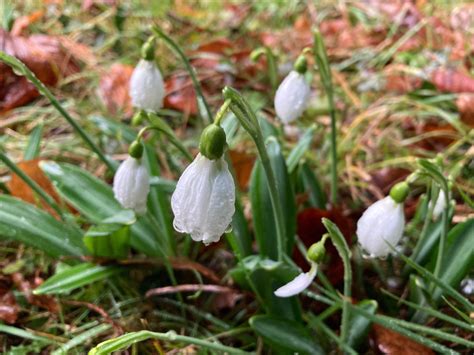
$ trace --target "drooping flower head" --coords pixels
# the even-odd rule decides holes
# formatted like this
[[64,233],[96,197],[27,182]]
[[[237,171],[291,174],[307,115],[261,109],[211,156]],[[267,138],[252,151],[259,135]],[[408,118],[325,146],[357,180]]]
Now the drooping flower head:
[[190,234],[194,241],[202,241],[205,245],[218,241],[228,228],[232,220],[235,209],[235,186],[233,178],[223,157],[225,142],[225,134],[222,128],[213,124],[208,127],[202,134],[199,153],[192,163],[185,169],[178,182],[175,191],[172,196],[171,204],[174,215],[174,227],[178,232]]
[[301,273],[292,280],[286,284],[274,291],[274,294],[278,297],[285,298],[294,296],[300,293],[310,286],[317,274],[318,267],[318,263],[322,261],[325,255],[325,249],[324,244],[327,237],[324,237],[321,241],[316,243],[311,246],[307,253],[307,258],[310,263],[311,267],[309,271],[305,273]]
[[280,85],[277,90],[275,95],[274,104],[277,115],[285,125],[295,120],[301,116],[307,105],[310,94],[310,87],[305,78],[307,66],[304,56],[300,56],[295,64],[295,69],[290,72]]
[[140,109],[148,111],[156,111],[162,108],[165,94],[165,89],[163,79],[161,73],[154,60],[154,49],[152,41],[147,41],[142,49],[142,57],[132,74],[130,81],[130,88],[129,92],[133,106]]
[[149,174],[147,169],[141,160],[143,149],[140,142],[135,141],[130,147],[129,151],[130,155],[119,167],[114,178],[113,187],[114,195],[116,199],[124,208],[128,208],[133,210],[138,214],[145,214],[147,207],[147,199],[150,187]]
[[403,204],[409,192],[407,183],[403,182],[394,186],[391,191],[390,195],[372,204],[362,215],[357,224],[357,235],[359,244],[366,253],[371,257],[386,257],[399,242],[403,234],[405,223]]

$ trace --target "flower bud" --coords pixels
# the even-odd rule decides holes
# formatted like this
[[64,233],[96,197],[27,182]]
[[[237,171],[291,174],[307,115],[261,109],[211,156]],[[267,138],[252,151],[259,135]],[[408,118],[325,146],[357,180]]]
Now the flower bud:
[[132,117],[131,124],[133,126],[139,126],[147,119],[147,115],[145,111],[144,110],[140,110]]
[[[434,205],[433,210],[432,218],[434,221],[437,220],[446,208],[448,203],[448,199],[445,194],[444,190],[440,190],[437,199]],[[428,208],[431,209],[433,204],[433,203],[432,199],[429,203]]]
[[399,203],[403,203],[406,199],[409,193],[409,186],[407,182],[403,181],[403,182],[398,183],[393,186],[390,191],[390,196],[395,202]]
[[202,155],[211,160],[215,160],[221,158],[224,152],[226,145],[226,136],[225,132],[223,128],[215,124],[211,124],[203,130],[200,140],[199,149]]
[[[387,196],[371,205],[362,215],[357,224],[357,230],[356,232],[359,244],[366,253],[371,257],[386,257],[391,251],[399,242],[403,234],[405,224],[405,220],[403,207],[403,203],[397,203],[391,196]],[[402,196],[406,196],[407,193],[403,193]],[[401,192],[405,191],[403,187]]]
[[323,259],[325,255],[326,251],[325,246],[324,244],[325,240],[318,241],[320,242],[315,243],[308,249],[307,254],[307,259],[311,261],[316,263],[320,263]]
[[143,146],[141,142],[142,141],[136,140],[132,142],[129,148],[128,152],[130,156],[136,159],[140,159],[142,157],[143,153]]
[[278,88],[275,95],[274,104],[277,115],[283,123],[287,124],[297,119],[303,112],[307,106],[310,94],[310,86],[307,82],[304,75],[293,69],[282,82]]
[[[113,187],[114,195],[116,199],[123,207],[133,209],[138,214],[145,214],[147,207],[147,199],[150,187],[148,170],[141,161],[130,156],[120,165],[114,178]],[[139,145],[133,144],[131,145],[136,147]]]

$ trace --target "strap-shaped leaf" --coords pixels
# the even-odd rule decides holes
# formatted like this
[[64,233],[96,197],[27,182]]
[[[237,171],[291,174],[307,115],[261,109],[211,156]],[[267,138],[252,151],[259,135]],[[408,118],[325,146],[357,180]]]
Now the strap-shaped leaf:
[[21,242],[27,245],[35,247],[54,257],[65,255],[71,255],[80,256],[87,253],[81,239],[82,235],[81,231],[72,224],[66,224],[59,221],[46,212],[43,211],[30,204],[6,195],[0,195],[0,237],[4,237]]

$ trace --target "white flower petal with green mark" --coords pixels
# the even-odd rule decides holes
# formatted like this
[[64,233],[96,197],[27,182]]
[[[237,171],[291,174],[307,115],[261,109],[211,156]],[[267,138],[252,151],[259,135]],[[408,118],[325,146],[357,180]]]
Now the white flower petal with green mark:
[[[448,200],[446,197],[446,193],[445,195],[444,190],[441,190],[438,195],[436,202],[433,209],[432,220],[437,220],[443,212],[446,207],[447,207]],[[430,210],[432,206],[432,201],[430,201],[428,207]]]
[[318,267],[316,263],[312,263],[311,269],[307,273],[302,273],[297,276],[291,281],[283,286],[274,291],[274,294],[278,297],[284,298],[293,296],[298,294],[305,290],[313,281],[316,276]]

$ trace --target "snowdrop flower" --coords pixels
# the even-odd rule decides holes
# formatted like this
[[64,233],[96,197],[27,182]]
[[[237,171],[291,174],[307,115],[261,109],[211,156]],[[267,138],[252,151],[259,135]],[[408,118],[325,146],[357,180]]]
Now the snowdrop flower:
[[[437,199],[434,205],[433,211],[432,218],[434,221],[438,219],[443,212],[444,210],[447,206],[448,200],[444,191],[445,190],[441,190],[438,195]],[[433,202],[431,200],[428,205],[428,209],[431,209],[432,207]]]
[[300,293],[310,286],[317,274],[318,267],[318,263],[324,258],[325,253],[325,249],[324,245],[327,235],[325,235],[321,241],[316,243],[311,246],[307,253],[307,258],[312,266],[309,271],[305,273],[302,273],[297,276],[291,281],[274,291],[275,296],[283,298],[291,297]]
[[190,234],[194,241],[201,241],[206,245],[218,241],[228,228],[232,220],[235,210],[235,184],[226,162],[223,158],[223,154],[225,146],[225,134],[223,128],[213,124],[205,129],[201,137],[200,152],[195,159],[185,170],[179,180],[171,199],[171,204],[174,215],[174,227],[178,232]]
[[394,186],[390,191],[390,195],[372,204],[362,215],[357,224],[357,235],[359,245],[372,257],[385,257],[390,253],[391,249],[398,244],[402,236],[405,224],[405,220],[403,207],[403,203],[409,193],[409,187],[405,181]]
[[116,199],[124,208],[128,208],[133,210],[138,214],[145,214],[147,207],[147,199],[150,187],[149,176],[148,170],[140,159],[143,152],[143,148],[140,142],[134,141],[130,147],[129,151],[130,155],[119,167],[114,178],[113,187],[114,195]]
[[307,106],[310,93],[310,86],[305,79],[305,75],[307,65],[304,56],[300,56],[295,64],[295,69],[290,72],[282,82],[278,88],[275,95],[274,104],[277,115],[285,125],[297,119],[303,112]]
[[154,50],[153,41],[149,40],[144,45],[142,49],[142,57],[132,74],[130,81],[130,89],[129,93],[132,101],[132,105],[137,108],[149,111],[156,111],[162,108],[165,91],[163,79],[161,73],[155,63],[154,58]]

